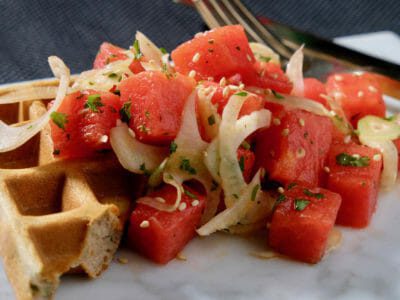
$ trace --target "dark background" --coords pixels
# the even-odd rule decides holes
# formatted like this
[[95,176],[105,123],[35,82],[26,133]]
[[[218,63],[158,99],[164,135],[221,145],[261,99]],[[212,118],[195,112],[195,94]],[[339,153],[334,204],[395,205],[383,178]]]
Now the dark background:
[[[64,1],[58,0],[0,0],[0,83],[40,78],[51,76],[47,63],[47,57],[54,54],[62,58],[74,73],[90,68],[101,41],[108,41],[127,48],[133,42],[135,30],[140,30],[150,37],[159,46],[171,50],[180,43],[192,37],[196,32],[204,30],[205,26],[195,10],[190,7],[176,4],[169,0],[109,0],[105,1],[95,0]],[[253,12],[326,38],[377,31],[390,30],[400,34],[400,0],[375,1],[371,0],[311,0],[307,1],[293,0],[243,0]]]

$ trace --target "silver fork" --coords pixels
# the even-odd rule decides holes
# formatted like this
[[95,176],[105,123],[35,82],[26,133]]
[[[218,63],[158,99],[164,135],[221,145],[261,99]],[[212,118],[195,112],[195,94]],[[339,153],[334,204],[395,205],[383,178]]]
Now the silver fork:
[[[325,80],[328,75],[333,72],[362,72],[367,71],[377,73],[391,77],[391,88],[386,93],[398,98],[400,98],[400,76],[400,66],[386,61],[382,60],[342,47],[331,42],[293,29],[280,24],[274,23],[268,26],[261,24],[255,16],[242,4],[240,0],[195,0],[193,3],[207,25],[211,28],[234,24],[239,24],[243,26],[248,36],[249,40],[265,44],[280,55],[283,64],[286,64],[293,52],[303,43],[305,43],[304,54],[304,65],[303,69],[306,76],[314,77]],[[302,37],[296,41],[287,37]]]

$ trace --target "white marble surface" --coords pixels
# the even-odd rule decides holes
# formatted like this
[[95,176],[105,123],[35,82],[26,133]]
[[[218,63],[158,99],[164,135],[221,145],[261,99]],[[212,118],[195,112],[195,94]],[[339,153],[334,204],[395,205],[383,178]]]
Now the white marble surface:
[[[305,299],[309,300],[320,299],[400,299],[400,184],[392,192],[380,194],[377,212],[370,227],[365,230],[353,230],[341,228],[344,236],[341,247],[329,255],[320,263],[312,266],[292,261],[280,259],[262,260],[249,255],[251,251],[259,251],[263,249],[263,241],[251,240],[219,234],[203,239],[197,238],[183,251],[188,261],[174,261],[164,267],[157,266],[127,250],[120,250],[117,256],[127,258],[130,262],[126,265],[115,263],[98,280],[90,280],[79,277],[64,277],[56,298],[60,300],[75,299],[117,300],[130,299],[148,300],[153,299],[192,299],[197,300],[228,299],[232,300],[241,299]],[[0,265],[0,300],[15,299]],[[365,47],[383,47],[382,43],[376,44],[370,40]],[[400,60],[400,46],[396,58]],[[346,43],[353,44],[350,36]],[[373,34],[371,39],[376,39],[377,35]],[[356,38],[358,45],[363,42]]]

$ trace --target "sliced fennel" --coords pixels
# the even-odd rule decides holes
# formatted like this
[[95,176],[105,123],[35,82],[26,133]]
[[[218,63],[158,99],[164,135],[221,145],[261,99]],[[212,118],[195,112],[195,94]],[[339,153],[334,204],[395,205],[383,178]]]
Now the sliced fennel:
[[252,51],[255,57],[258,61],[265,62],[272,62],[276,64],[280,65],[280,59],[278,54],[276,53],[269,47],[264,44],[254,42],[250,42],[249,44]]
[[293,88],[291,93],[292,95],[301,97],[304,95],[304,91],[303,68],[303,61],[304,57],[303,52],[304,45],[302,45],[291,57],[287,65],[286,74],[291,82],[293,83]]

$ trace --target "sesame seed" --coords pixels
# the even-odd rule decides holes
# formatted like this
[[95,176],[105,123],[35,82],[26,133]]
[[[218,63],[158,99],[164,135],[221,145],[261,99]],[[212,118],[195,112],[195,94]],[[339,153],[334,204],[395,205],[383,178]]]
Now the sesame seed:
[[235,85],[229,85],[229,88],[232,90],[239,90],[239,87]]
[[376,161],[380,161],[381,159],[381,154],[376,154],[373,156],[373,160]]
[[179,211],[182,211],[186,209],[187,208],[187,204],[184,202],[180,203],[180,204],[178,208]]
[[225,86],[227,87],[224,87],[222,95],[224,96],[222,97],[227,97],[230,91],[230,90],[229,86]]
[[327,166],[326,165],[323,169],[326,173],[330,173],[330,168]]
[[352,157],[354,157],[356,159],[360,159],[361,156],[358,154],[353,154]]
[[161,203],[165,203],[166,202],[164,198],[160,197],[156,197],[155,200]]
[[196,75],[196,71],[195,70],[191,70],[188,75],[189,77],[194,78]]
[[286,128],[282,130],[282,135],[284,136],[288,136],[289,134],[289,130],[290,129]]
[[246,56],[248,60],[248,61],[252,61],[252,59],[250,55],[248,53],[247,56]]
[[240,83],[239,88],[240,90],[244,89],[245,85],[242,83]]
[[220,86],[222,87],[226,85],[226,78],[224,77],[222,77],[219,83]]
[[135,134],[133,130],[130,128],[128,128],[128,133],[134,138],[135,138]]
[[369,85],[368,88],[369,91],[375,93],[377,92],[377,88],[373,87],[375,86]]
[[303,119],[299,119],[299,122],[300,126],[304,127],[305,125],[305,120]]
[[364,96],[364,92],[360,90],[359,92],[358,90],[357,96],[360,98]]
[[273,124],[277,126],[279,126],[281,123],[280,119],[276,118],[273,119]]
[[277,193],[283,194],[285,190],[284,189],[283,187],[278,187],[277,191],[279,192]]
[[200,204],[199,200],[195,200],[193,201],[192,201],[191,205],[194,207],[199,205]]
[[336,112],[332,110],[329,112],[330,115],[334,117],[335,115],[336,117]]
[[117,261],[122,264],[127,264],[128,263],[128,259],[122,257],[118,257],[120,258],[117,258]]
[[187,259],[185,255],[183,253],[179,252],[176,256],[176,258],[177,260],[186,261]]
[[304,157],[306,153],[305,149],[301,147],[301,148],[298,149],[296,154],[297,158],[302,158]]
[[336,81],[342,81],[343,79],[344,78],[340,75],[335,75],[334,78]]
[[102,143],[107,143],[108,139],[108,136],[106,135],[102,135],[100,139],[98,140]]
[[200,57],[200,53],[196,52],[197,53],[193,56],[192,61],[193,62],[195,63],[199,61]]
[[141,222],[139,226],[141,227],[139,228],[147,228],[151,225],[150,224],[148,220],[145,220]]
[[351,135],[346,135],[344,138],[343,142],[346,144],[350,143],[351,139]]

